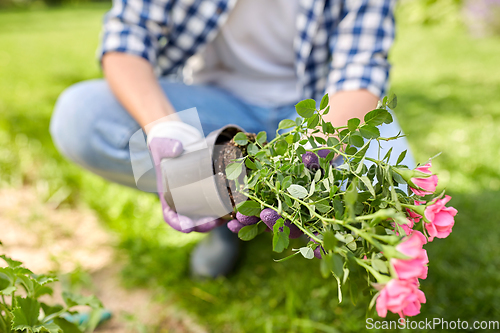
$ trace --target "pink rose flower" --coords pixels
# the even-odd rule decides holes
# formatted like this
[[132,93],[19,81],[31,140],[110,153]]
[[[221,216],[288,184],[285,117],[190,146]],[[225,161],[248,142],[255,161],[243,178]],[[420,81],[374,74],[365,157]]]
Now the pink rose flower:
[[[414,225],[414,221],[412,219],[408,218],[409,223],[407,224],[397,224],[400,227],[404,230],[405,234],[406,235],[408,236],[412,234],[414,230],[412,229]],[[394,228],[395,233],[399,236],[400,235],[396,226],[396,224],[397,223],[392,223],[392,225]]]
[[421,232],[414,230],[413,229],[411,235],[404,238],[402,242],[396,246],[396,250],[410,258],[408,259],[398,259],[394,258],[390,260],[399,279],[404,280],[412,279],[416,278],[425,279],[427,276],[428,269],[427,265],[429,261],[426,250],[422,248],[427,241],[425,237]]
[[[416,223],[420,222],[420,221],[422,217],[421,215],[409,209],[406,209],[407,213],[408,213],[409,217],[407,218],[409,222],[408,224],[398,224],[405,232],[405,234],[409,236],[413,233],[413,228],[415,224]],[[414,204],[418,206],[418,205],[425,204],[425,201],[420,201],[414,200]],[[398,235],[399,237],[399,233],[396,227],[395,228],[395,223],[393,223],[394,228],[397,236]]]
[[388,311],[399,314],[402,319],[405,316],[414,316],[420,313],[421,303],[425,303],[426,299],[424,293],[418,289],[418,279],[408,280],[391,279],[382,290],[376,301],[376,308],[377,312],[380,317],[386,317]]
[[456,209],[452,207],[445,207],[446,203],[450,202],[451,197],[447,195],[442,199],[438,199],[432,204],[426,207],[425,211],[425,215],[426,219],[430,221],[430,223],[424,223],[425,228],[429,234],[429,241],[433,241],[434,237],[441,238],[445,238],[452,232],[452,228],[454,224],[454,217],[457,213]]
[[419,196],[422,196],[434,193],[438,182],[438,178],[436,175],[432,175],[432,172],[428,169],[432,166],[430,162],[422,166],[418,167],[414,170],[431,175],[430,177],[422,178],[411,178],[411,182],[417,186],[421,188],[421,189],[410,188],[413,193]]
[[[413,223],[417,223],[421,221],[420,220],[422,216],[413,211],[409,209],[406,209],[407,213],[409,214],[409,218]],[[425,204],[425,202],[423,201],[419,201],[415,200],[414,203],[414,204],[418,206],[418,205]],[[412,226],[413,228],[413,225]]]

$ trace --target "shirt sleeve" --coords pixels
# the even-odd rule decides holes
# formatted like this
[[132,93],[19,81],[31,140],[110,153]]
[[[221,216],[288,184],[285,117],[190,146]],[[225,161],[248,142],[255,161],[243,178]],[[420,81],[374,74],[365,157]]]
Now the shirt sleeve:
[[387,59],[388,52],[393,43],[395,31],[394,12],[395,0],[346,0],[341,11],[340,21],[329,41],[332,58],[327,84],[327,92],[332,93],[344,90],[351,90],[366,89],[378,97],[383,97],[387,90],[390,66]]
[[102,60],[103,55],[109,52],[121,52],[139,56],[147,60],[155,67],[160,46],[160,41],[162,37],[166,35],[168,7],[171,1],[167,0],[113,0],[113,7],[106,15],[104,19],[101,44],[98,53],[99,60]]

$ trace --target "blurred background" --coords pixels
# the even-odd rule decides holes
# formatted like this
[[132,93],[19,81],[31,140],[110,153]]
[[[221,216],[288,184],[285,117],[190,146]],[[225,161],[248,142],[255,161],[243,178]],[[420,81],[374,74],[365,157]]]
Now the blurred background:
[[[180,234],[167,227],[162,220],[156,196],[108,183],[64,160],[55,149],[48,132],[49,121],[57,96],[72,83],[102,76],[95,57],[102,16],[111,6],[110,1],[66,0],[0,0],[0,230],[1,252],[23,261],[35,272],[54,272],[61,275],[68,286],[97,294],[116,316],[99,330],[105,332],[363,332],[368,299],[359,296],[355,307],[348,298],[339,306],[337,299],[337,287],[333,279],[325,280],[320,276],[318,261],[295,257],[279,264],[272,260],[283,255],[272,254],[269,234],[244,244],[244,254],[238,270],[228,278],[196,283],[188,278],[188,253],[204,235]],[[450,204],[459,210],[451,237],[426,245],[430,259],[429,276],[421,285],[428,299],[416,321],[435,317],[447,320],[500,320],[500,212],[500,38],[500,0],[401,0],[397,12],[397,38],[392,54],[392,91],[398,95],[399,104],[396,113],[419,163],[442,151],[432,164],[440,179],[439,187],[446,189],[453,198]]]

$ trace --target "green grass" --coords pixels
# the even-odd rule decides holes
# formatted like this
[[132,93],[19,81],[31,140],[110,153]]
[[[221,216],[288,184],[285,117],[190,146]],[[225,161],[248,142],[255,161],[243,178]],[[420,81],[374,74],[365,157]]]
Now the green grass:
[[[157,199],[153,196],[106,182],[64,160],[55,150],[48,132],[51,111],[59,93],[75,82],[101,76],[95,58],[101,18],[107,7],[96,5],[74,8],[0,13],[0,187],[33,186],[46,189],[43,200],[54,200],[63,193],[64,205],[71,207],[83,205],[92,208],[110,230],[119,235],[122,250],[129,255],[130,264],[123,273],[129,286],[157,284],[164,286],[164,301],[181,305],[212,332],[363,332],[366,299],[361,298],[355,308],[347,300],[339,307],[335,281],[320,278],[317,260],[294,259],[281,263],[273,262],[269,235],[260,236],[257,240],[244,244],[244,254],[238,271],[227,278],[204,282],[192,282],[188,276],[187,258],[200,235],[182,235],[166,227],[162,221]],[[399,100],[397,114],[417,158],[421,162],[440,152],[434,163],[443,187],[453,196],[452,205],[459,209],[453,234],[447,240],[437,240],[427,246],[430,259],[429,278],[421,283],[428,300],[416,320],[437,317],[449,320],[500,320],[500,278],[498,272],[500,265],[499,227],[500,179],[499,155],[500,149],[500,68],[496,55],[500,54],[500,38],[473,40],[458,28],[401,26],[392,57],[393,64],[392,87]]]

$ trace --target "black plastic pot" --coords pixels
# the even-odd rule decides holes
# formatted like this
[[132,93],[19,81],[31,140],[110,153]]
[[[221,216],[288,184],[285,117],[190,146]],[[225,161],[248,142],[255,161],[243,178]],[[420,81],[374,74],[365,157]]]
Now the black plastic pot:
[[[235,158],[242,156],[241,150],[237,147],[226,144],[239,132],[243,132],[243,129],[235,125],[228,125],[210,133],[206,138],[194,144],[184,148],[184,153],[178,157],[169,159],[162,159],[161,166],[165,190],[164,195],[169,206],[179,214],[193,218],[210,217],[228,217],[233,211],[236,204],[247,199],[243,196],[237,194],[234,181],[227,181],[225,174],[225,166],[219,163],[218,158],[221,150],[228,152]],[[243,184],[244,172],[238,183]]]

